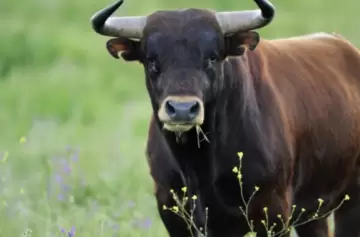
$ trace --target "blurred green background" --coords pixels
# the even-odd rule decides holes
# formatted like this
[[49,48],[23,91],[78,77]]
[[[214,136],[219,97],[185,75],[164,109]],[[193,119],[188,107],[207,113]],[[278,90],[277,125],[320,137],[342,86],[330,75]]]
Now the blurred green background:
[[[161,237],[167,235],[158,215],[153,194],[153,185],[144,154],[148,122],[151,110],[144,83],[143,70],[140,64],[114,60],[105,49],[106,38],[95,34],[90,27],[89,19],[94,12],[113,2],[109,0],[90,1],[86,0],[1,0],[0,5],[0,171],[0,237],[18,236],[28,228],[32,231],[33,236],[66,236],[65,232],[75,227],[77,236],[122,236],[148,236]],[[340,33],[356,45],[360,46],[359,16],[360,2],[355,0],[291,0],[272,0],[278,11],[274,23],[259,31],[264,38],[284,37],[322,31]],[[235,10],[255,8],[255,4],[250,0],[188,0],[176,1],[154,0],[125,0],[123,6],[116,14],[140,15],[150,13],[155,10],[193,7],[210,8],[218,10]]]

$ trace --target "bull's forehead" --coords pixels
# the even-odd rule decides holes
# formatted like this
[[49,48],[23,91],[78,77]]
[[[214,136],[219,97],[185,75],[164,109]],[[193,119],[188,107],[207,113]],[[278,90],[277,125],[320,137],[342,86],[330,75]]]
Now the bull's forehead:
[[175,34],[180,31],[201,30],[212,30],[218,33],[222,32],[221,31],[216,19],[214,12],[206,9],[187,8],[189,9],[169,10],[163,10],[157,11],[149,15],[147,19],[147,22],[144,28],[144,35],[146,36],[152,33],[157,32],[167,33]]
[[214,13],[208,10],[190,8],[192,9],[172,10],[162,10],[149,15],[144,31],[143,45],[147,52],[152,52],[161,56],[165,56],[168,60],[174,57],[189,61],[189,57],[192,61],[198,58],[202,54],[207,51],[212,51],[220,46],[222,42],[222,34]]

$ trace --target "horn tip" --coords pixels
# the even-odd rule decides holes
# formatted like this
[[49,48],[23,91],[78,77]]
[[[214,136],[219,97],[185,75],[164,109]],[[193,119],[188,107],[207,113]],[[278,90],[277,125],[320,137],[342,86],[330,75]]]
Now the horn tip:
[[103,9],[98,11],[91,16],[90,21],[91,24],[94,31],[100,34],[102,34],[102,27],[104,24],[107,18],[112,14],[123,4],[124,0],[119,0],[114,3]]
[[261,11],[261,14],[264,19],[271,20],[274,18],[275,12],[275,8],[273,4],[268,0],[254,0],[256,4],[260,7]]

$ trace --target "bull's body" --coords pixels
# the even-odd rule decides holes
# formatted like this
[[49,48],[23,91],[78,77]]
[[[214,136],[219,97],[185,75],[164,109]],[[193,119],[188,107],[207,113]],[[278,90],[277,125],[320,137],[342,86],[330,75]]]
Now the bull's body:
[[[211,108],[209,120],[205,122],[210,144],[203,142],[198,149],[195,131],[187,137],[188,141],[181,145],[175,143],[173,139],[167,138],[156,124],[154,119],[151,120],[147,149],[152,175],[157,185],[156,193],[160,209],[163,204],[174,205],[169,189],[173,189],[181,193],[180,188],[186,186],[199,197],[198,208],[204,212],[204,207],[209,207],[209,227],[214,236],[243,236],[247,229],[237,216],[230,214],[228,209],[235,209],[240,206],[239,185],[234,175],[231,171],[238,161],[236,154],[240,151],[244,152],[243,164],[244,192],[249,196],[257,185],[263,192],[258,192],[253,200],[254,219],[258,224],[263,217],[256,218],[265,206],[275,213],[290,213],[291,205],[296,204],[298,210],[305,208],[307,213],[314,214],[318,206],[318,198],[322,198],[324,202],[320,214],[326,213],[337,206],[347,192],[353,202],[359,202],[359,177],[360,121],[360,56],[359,51],[342,39],[329,34],[320,34],[288,39],[263,41],[255,51],[247,53],[245,57],[229,59],[226,65],[227,71],[223,93]],[[327,236],[326,219],[321,219],[297,229],[300,236]],[[340,231],[337,236],[354,236],[351,227],[359,217],[359,209],[354,209],[353,216],[346,216],[349,229],[341,228],[343,217],[339,214]],[[170,230],[169,219],[176,218],[173,214],[159,210]],[[186,236],[178,229],[179,235],[173,234],[172,236]],[[306,220],[312,216],[304,215]],[[350,234],[346,235],[348,229]]]
[[[163,206],[171,207],[176,205],[170,192],[171,188],[182,197],[182,187],[186,186],[189,195],[197,195],[194,223],[199,227],[205,227],[205,211],[208,207],[207,237],[241,237],[249,231],[249,226],[238,207],[243,207],[237,175],[232,172],[234,167],[239,165],[238,152],[243,152],[242,167],[243,196],[246,202],[254,191],[255,187],[259,187],[248,208],[248,219],[252,220],[258,237],[268,236],[261,221],[278,224],[271,230],[278,233],[283,229],[279,216],[286,222],[296,204],[292,218],[300,223],[310,219],[317,211],[319,197],[322,205],[317,216],[321,216],[339,205],[347,194],[350,198],[335,213],[335,225],[336,237],[360,237],[360,225],[356,223],[360,218],[360,168],[359,164],[360,136],[360,52],[345,39],[335,34],[322,33],[275,40],[259,40],[259,34],[250,30],[262,27],[271,21],[274,11],[272,6],[267,0],[254,0],[262,10],[251,12],[217,13],[196,9],[157,12],[147,17],[127,18],[108,18],[122,2],[116,3],[93,17],[93,27],[99,33],[118,37],[108,41],[107,48],[115,58],[119,52],[126,61],[137,60],[144,65],[147,87],[154,112],[150,124],[147,148],[147,155],[152,177],[155,181],[156,195],[160,215],[171,237],[188,237],[190,233],[184,220],[167,210],[163,210]],[[295,228],[300,237],[325,237],[329,235],[326,219],[322,218]],[[200,146],[196,127],[201,129],[209,141],[201,141]],[[142,41],[131,40],[134,36]],[[289,236],[288,232],[281,236]]]

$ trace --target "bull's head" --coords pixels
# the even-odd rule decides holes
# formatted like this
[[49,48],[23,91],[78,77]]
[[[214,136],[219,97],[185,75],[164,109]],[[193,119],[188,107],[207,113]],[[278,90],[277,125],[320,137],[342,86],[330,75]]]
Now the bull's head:
[[122,5],[123,0],[119,1],[96,13],[91,19],[93,29],[99,34],[116,37],[107,41],[107,48],[110,54],[117,59],[119,54],[127,61],[137,60],[143,64],[146,76],[146,83],[155,113],[166,130],[183,132],[203,123],[206,104],[214,99],[215,94],[221,89],[223,77],[223,63],[227,56],[243,55],[245,47],[253,50],[259,42],[259,35],[252,30],[263,27],[272,21],[274,14],[274,6],[266,0],[254,0],[261,10],[222,12],[213,12],[202,9],[191,9],[171,11],[158,11],[148,16],[124,17],[109,17],[116,9]]

